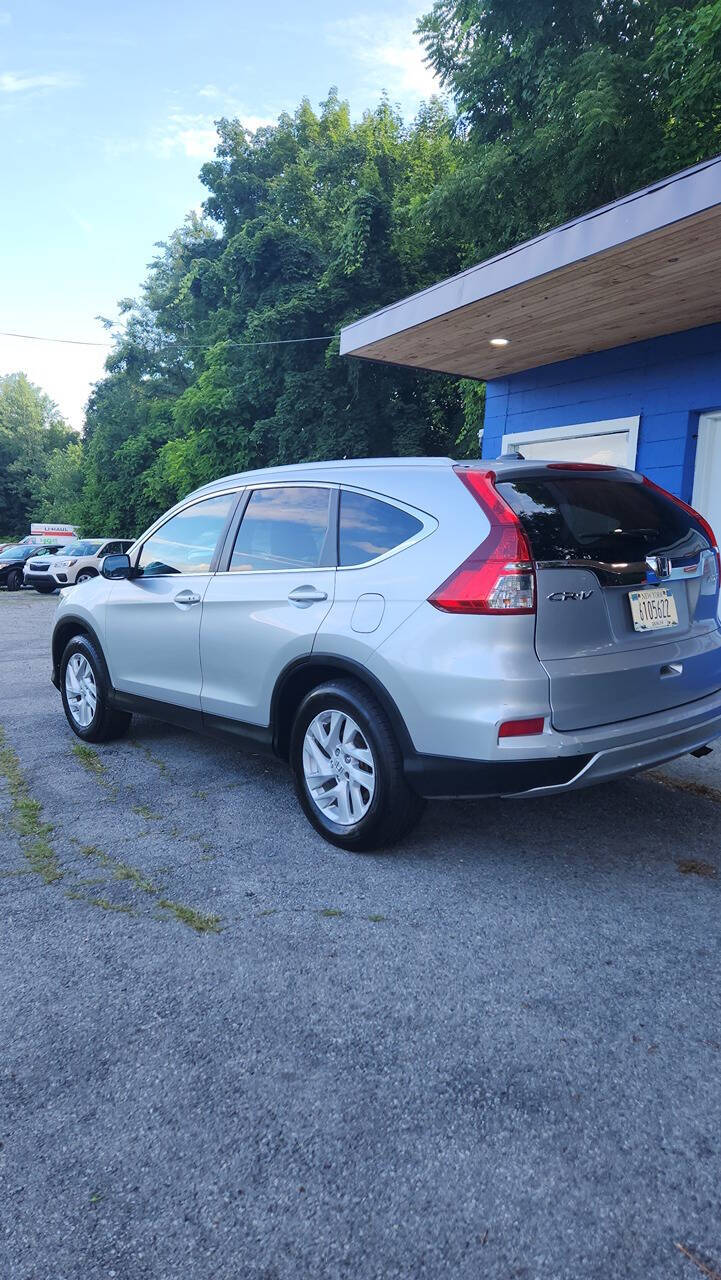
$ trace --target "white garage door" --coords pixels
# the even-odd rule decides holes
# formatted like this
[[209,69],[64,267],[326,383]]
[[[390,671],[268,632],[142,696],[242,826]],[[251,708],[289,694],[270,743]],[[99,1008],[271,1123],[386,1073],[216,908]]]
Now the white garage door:
[[721,412],[701,414],[699,422],[692,505],[702,513],[710,523],[717,537],[721,537]]
[[589,462],[635,468],[639,425],[639,416],[556,428],[509,433],[503,436],[503,453],[517,450],[530,459]]

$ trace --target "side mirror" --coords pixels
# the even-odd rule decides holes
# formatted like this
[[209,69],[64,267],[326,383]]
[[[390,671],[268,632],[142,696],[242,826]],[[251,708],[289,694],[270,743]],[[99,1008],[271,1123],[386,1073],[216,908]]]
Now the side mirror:
[[112,554],[104,557],[102,562],[101,569],[102,576],[107,579],[113,581],[128,579],[134,576],[134,572],[132,568],[130,560],[127,554]]

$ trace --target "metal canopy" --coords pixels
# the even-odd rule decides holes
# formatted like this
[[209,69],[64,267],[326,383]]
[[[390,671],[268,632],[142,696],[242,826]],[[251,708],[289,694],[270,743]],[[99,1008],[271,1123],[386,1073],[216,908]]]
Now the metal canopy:
[[[717,157],[594,211],[347,326],[341,332],[340,354],[483,379],[488,379],[633,342],[721,321],[721,157]],[[506,338],[508,346],[491,346],[491,338]]]

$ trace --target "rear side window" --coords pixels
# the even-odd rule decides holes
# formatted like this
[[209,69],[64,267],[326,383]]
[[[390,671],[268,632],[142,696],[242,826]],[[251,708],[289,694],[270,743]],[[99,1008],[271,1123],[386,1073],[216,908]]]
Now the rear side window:
[[244,572],[317,568],[330,561],[325,553],[329,525],[330,489],[310,486],[280,486],[252,491],[238,532],[229,567],[231,572]]
[[348,490],[342,490],[340,500],[339,535],[339,567],[345,567],[364,564],[394,549],[419,533],[423,527],[422,522],[410,514],[382,500]]
[[665,552],[678,561],[698,554],[710,545],[699,522],[683,508],[643,483],[620,479],[602,479],[580,475],[525,477],[498,483],[497,490],[518,516],[528,536],[535,558],[540,561],[573,560],[592,560],[618,566],[644,560],[649,553]]
[[209,498],[194,504],[170,518],[143,545],[137,565],[146,577],[176,574],[193,574],[208,573],[218,540],[223,530],[235,496],[231,494]]

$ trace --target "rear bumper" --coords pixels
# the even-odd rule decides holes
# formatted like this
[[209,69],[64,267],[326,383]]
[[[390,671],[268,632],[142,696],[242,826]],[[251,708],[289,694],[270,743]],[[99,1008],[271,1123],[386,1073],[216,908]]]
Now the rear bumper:
[[471,798],[525,794],[538,790],[564,790],[592,760],[591,756],[507,761],[481,761],[416,754],[406,759],[404,769],[408,784],[425,799]]
[[526,796],[551,795],[634,774],[691,752],[721,736],[721,692],[673,710],[582,733],[570,734],[551,733],[541,751],[537,749],[532,757],[513,752],[513,758],[479,761],[413,754],[404,761],[407,781],[421,795],[430,799],[493,796]]

